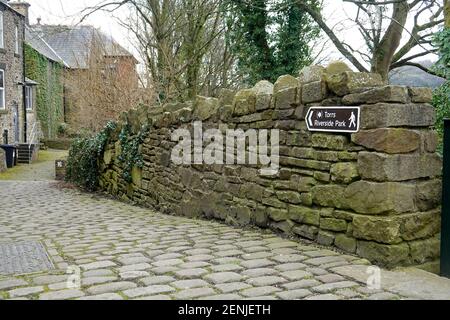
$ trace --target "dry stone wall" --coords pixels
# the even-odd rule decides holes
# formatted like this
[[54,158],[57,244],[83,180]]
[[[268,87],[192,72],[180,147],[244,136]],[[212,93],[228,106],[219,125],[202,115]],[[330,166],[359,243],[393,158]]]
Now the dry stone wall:
[[[101,187],[113,195],[169,214],[218,219],[237,225],[254,225],[275,230],[287,235],[305,238],[355,254],[387,267],[406,265],[423,265],[437,260],[439,256],[441,181],[442,160],[436,153],[437,135],[433,128],[436,113],[431,105],[431,91],[427,89],[385,85],[377,74],[351,72],[346,66],[333,64],[326,68],[314,66],[302,70],[299,77],[283,76],[273,85],[263,80],[253,88],[237,92],[223,91],[219,99],[199,97],[193,102],[170,104],[152,108],[141,107],[122,116],[121,125],[128,123],[135,135],[144,124],[150,124],[150,132],[141,147],[144,161],[143,168],[133,168],[133,183],[127,183],[122,177],[122,166],[118,158],[120,154],[119,125],[101,160]],[[191,129],[194,120],[203,120],[205,128],[225,129],[278,129],[280,136],[280,170],[276,176],[261,176],[258,165],[175,165],[171,160],[171,153],[177,142],[170,140],[173,130],[181,128]],[[354,134],[319,133],[307,131],[305,116],[310,106],[361,106],[361,130]]]

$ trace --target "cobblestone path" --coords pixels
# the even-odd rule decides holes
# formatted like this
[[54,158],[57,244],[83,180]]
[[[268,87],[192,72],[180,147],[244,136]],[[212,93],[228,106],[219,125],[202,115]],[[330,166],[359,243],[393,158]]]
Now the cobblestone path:
[[[402,299],[408,297],[397,290],[368,290],[364,277],[369,263],[357,257],[341,254],[309,244],[285,240],[271,233],[258,230],[252,231],[234,228],[215,222],[193,220],[160,214],[147,209],[135,207],[95,195],[84,194],[74,190],[56,188],[55,182],[26,182],[0,181],[0,243],[12,243],[27,240],[37,240],[44,244],[56,268],[51,271],[22,275],[0,275],[0,299]],[[81,272],[81,287],[68,289],[68,266],[76,273],[78,267]],[[364,275],[359,280],[357,274]],[[398,278],[395,272],[392,278]]]

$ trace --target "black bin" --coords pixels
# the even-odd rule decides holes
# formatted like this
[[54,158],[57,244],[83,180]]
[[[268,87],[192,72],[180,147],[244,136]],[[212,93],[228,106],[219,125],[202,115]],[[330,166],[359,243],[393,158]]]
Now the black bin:
[[17,165],[17,147],[14,145],[0,145],[0,149],[1,147],[5,152],[7,167],[7,168],[11,168],[16,165]]

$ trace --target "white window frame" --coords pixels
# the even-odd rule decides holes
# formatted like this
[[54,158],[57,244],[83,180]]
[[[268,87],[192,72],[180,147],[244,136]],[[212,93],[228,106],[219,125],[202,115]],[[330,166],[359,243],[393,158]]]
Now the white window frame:
[[0,48],[4,49],[4,16],[3,11],[0,11]]
[[19,55],[19,51],[20,47],[19,42],[19,29],[17,25],[15,27],[15,54]]
[[2,69],[0,69],[0,73],[2,74],[3,82],[3,87],[0,87],[0,98],[2,102],[3,107],[0,106],[0,110],[5,110],[6,108],[6,86],[5,71]]
[[25,87],[26,93],[26,110],[29,111],[33,110],[33,87],[31,86],[27,86]]

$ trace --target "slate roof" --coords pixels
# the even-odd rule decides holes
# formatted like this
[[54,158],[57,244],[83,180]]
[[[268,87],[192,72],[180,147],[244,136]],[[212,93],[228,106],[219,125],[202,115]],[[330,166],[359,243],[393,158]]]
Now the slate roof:
[[61,63],[68,67],[68,65],[54,50],[39,34],[39,33],[30,28],[31,27],[26,27],[25,32],[25,42],[37,51],[48,59],[52,61]]
[[41,25],[34,25],[30,27],[32,33],[36,33],[69,68],[80,69],[84,69],[88,68],[88,60],[92,46],[92,44],[98,44],[102,50],[105,56],[124,56],[133,57],[133,55],[121,46],[111,37],[106,35],[97,29],[91,26],[77,26],[73,27],[69,26]]

